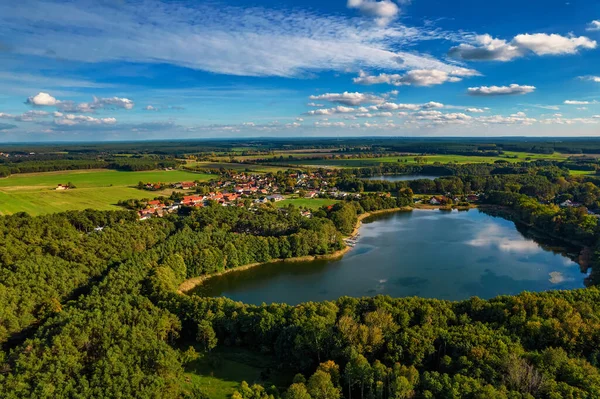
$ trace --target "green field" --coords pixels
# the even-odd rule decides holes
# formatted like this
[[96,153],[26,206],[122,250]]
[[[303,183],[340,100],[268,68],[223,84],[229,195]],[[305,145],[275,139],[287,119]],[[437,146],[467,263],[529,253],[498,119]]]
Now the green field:
[[[164,193],[143,191],[134,188],[139,181],[148,182],[160,182],[167,183],[181,181],[201,180],[205,181],[215,177],[214,175],[188,172],[179,170],[171,171],[162,170],[137,172],[125,172],[110,170],[87,170],[83,171],[72,171],[50,172],[30,174],[17,174],[0,180],[0,214],[10,214],[18,212],[26,212],[32,215],[36,215],[71,210],[81,210],[89,208],[104,210],[121,209],[115,205],[120,200],[134,198],[138,199],[154,197],[163,194],[169,194],[171,189]],[[55,187],[59,184],[65,184],[69,182],[75,185],[75,189],[64,191],[56,191]]]
[[[254,383],[261,383],[268,387],[272,385],[280,387],[287,387],[291,382],[293,375],[280,368],[271,357],[238,348],[220,347],[189,364],[186,368],[184,388],[191,391],[193,387],[197,387],[211,399],[227,399],[239,386],[242,381],[246,381],[250,386]],[[199,353],[201,348],[198,348]]]
[[319,208],[337,203],[339,200],[332,199],[312,198],[314,199],[304,198],[294,198],[290,199],[286,199],[275,203],[276,206],[280,208],[286,207],[291,204],[297,207],[302,207],[312,209],[314,210]]
[[[517,162],[540,160],[564,160],[568,156],[556,153],[552,154],[537,154],[517,152],[506,152],[504,155],[495,157],[481,156],[445,155],[434,155],[420,156],[424,161],[423,165],[431,165],[437,162],[442,164],[449,163],[456,163],[460,164],[473,163],[491,163],[501,159],[512,163]],[[410,155],[406,156],[392,156],[376,158],[333,159],[310,159],[306,160],[300,159],[282,161],[282,163],[306,166],[321,167],[348,168],[352,168],[374,166],[384,163],[418,164],[415,160],[416,155]]]

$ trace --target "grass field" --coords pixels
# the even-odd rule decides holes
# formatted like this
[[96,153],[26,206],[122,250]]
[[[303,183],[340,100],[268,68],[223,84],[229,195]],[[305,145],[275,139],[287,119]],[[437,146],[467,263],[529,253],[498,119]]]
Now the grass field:
[[291,204],[297,207],[303,207],[311,209],[319,209],[319,208],[337,203],[340,200],[331,199],[327,199],[315,198],[311,199],[305,198],[290,198],[292,199],[287,199],[274,203],[278,208],[286,207]]
[[227,399],[239,386],[242,381],[246,381],[250,386],[254,383],[260,383],[268,387],[272,385],[280,387],[286,387],[290,384],[293,377],[291,373],[281,369],[270,357],[238,348],[219,347],[212,352],[193,362],[186,368],[184,388],[190,390],[194,387],[199,387],[210,399]]
[[[448,155],[429,155],[421,157],[425,160],[427,166],[438,162],[443,164],[452,162],[461,164],[470,163],[491,163],[501,159],[510,162],[521,162],[531,160],[562,160],[567,158],[566,155],[555,153],[550,155],[515,152],[506,152],[505,155],[496,157],[478,156]],[[304,160],[300,159],[292,160],[285,160],[281,163],[303,166],[323,167],[346,168],[350,168],[374,166],[384,163],[416,164],[415,155],[407,156],[395,156],[376,158],[336,159]]]
[[[8,178],[0,179],[0,214],[10,214],[18,212],[26,212],[32,215],[36,215],[71,210],[81,210],[89,208],[102,210],[121,209],[115,205],[120,200],[149,198],[164,194],[170,194],[171,189],[164,192],[148,192],[134,188],[139,181],[150,182],[162,182],[167,183],[185,180],[210,180],[214,175],[195,173],[177,170],[173,171],[162,171],[124,172],[109,170],[88,170],[84,171],[68,171],[13,175]],[[53,190],[59,184],[66,184],[69,181],[77,187],[71,190],[63,191]]]

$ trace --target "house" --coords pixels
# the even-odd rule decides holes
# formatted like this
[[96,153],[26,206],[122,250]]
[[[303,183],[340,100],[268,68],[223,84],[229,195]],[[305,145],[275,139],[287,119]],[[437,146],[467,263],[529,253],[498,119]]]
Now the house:
[[311,191],[307,193],[305,197],[308,198],[313,198],[317,196],[319,194],[315,191]]
[[152,200],[147,202],[148,206],[155,208],[164,207],[164,203],[163,205],[160,200]]
[[470,202],[475,202],[479,200],[479,196],[475,194],[470,194],[467,196],[467,200]]
[[186,190],[196,187],[196,183],[194,182],[179,182],[174,185],[175,188]]
[[574,202],[570,200],[566,200],[559,205],[562,207],[578,207],[579,205],[579,204]]
[[279,194],[275,194],[267,197],[268,200],[272,200],[276,202],[281,201],[285,199],[285,197]]
[[68,190],[69,188],[69,186],[68,185],[58,184],[58,185],[55,190],[60,191],[64,190]]
[[182,205],[190,206],[194,206],[194,205],[199,203],[203,203],[205,198],[202,196],[197,196],[191,195],[193,196],[184,196],[183,200],[181,202]]
[[447,202],[445,198],[444,197],[440,197],[434,196],[429,201],[431,205],[439,205],[444,204]]

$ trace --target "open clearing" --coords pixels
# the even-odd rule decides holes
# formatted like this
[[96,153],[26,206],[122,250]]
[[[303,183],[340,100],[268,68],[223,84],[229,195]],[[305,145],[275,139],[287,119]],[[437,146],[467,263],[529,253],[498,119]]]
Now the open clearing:
[[[293,378],[292,374],[281,369],[271,357],[239,348],[230,348],[224,347],[207,354],[187,366],[185,375],[186,379],[185,388],[190,389],[197,387],[211,399],[227,399],[239,386],[242,381],[246,381],[250,386],[254,383],[261,383],[267,387],[274,385],[279,387],[288,386]],[[196,349],[200,351],[201,347]]]
[[[109,210],[122,209],[115,204],[120,200],[150,198],[161,195],[168,194],[174,190],[167,190],[163,192],[152,192],[139,190],[135,187],[139,181],[171,183],[181,181],[191,181],[195,180],[206,181],[216,176],[212,175],[188,172],[179,170],[169,171],[160,170],[136,172],[127,172],[103,170],[68,171],[25,174],[17,174],[0,180],[0,214],[12,214],[18,212],[26,212],[32,215],[36,215],[71,210],[81,210],[90,208],[101,210]],[[59,184],[65,184],[69,182],[75,185],[75,189],[64,191],[56,191],[55,187]]]

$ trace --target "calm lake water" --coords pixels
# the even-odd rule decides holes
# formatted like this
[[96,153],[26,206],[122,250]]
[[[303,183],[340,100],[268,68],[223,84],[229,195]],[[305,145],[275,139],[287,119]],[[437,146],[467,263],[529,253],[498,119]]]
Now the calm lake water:
[[297,263],[273,263],[212,278],[194,290],[195,294],[207,296],[224,296],[251,304],[282,302],[293,304],[309,301],[331,300],[343,296],[368,296],[384,294],[396,297],[417,296],[453,300],[458,300],[476,296],[487,298],[502,294],[516,294],[523,291],[540,291],[554,289],[569,289],[583,287],[585,275],[577,264],[561,253],[564,249],[544,247],[522,234],[512,222],[474,210],[466,212],[429,210],[414,211],[383,215],[366,221],[362,226],[357,245],[339,261],[317,261]]
[[375,176],[367,178],[367,180],[374,180],[395,181],[407,181],[423,179],[433,180],[441,176],[421,175],[383,175],[381,176]]

